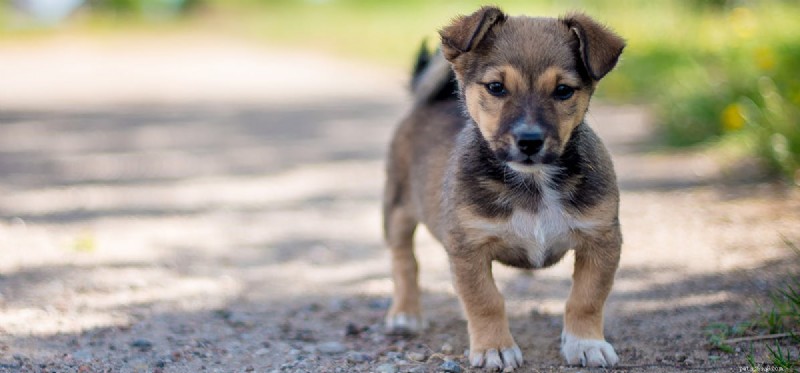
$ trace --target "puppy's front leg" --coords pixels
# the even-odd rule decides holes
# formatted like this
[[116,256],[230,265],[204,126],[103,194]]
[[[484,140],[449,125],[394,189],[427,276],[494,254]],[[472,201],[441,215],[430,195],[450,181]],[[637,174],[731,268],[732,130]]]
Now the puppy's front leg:
[[616,364],[619,359],[612,346],[605,341],[603,330],[603,310],[605,302],[613,284],[614,277],[619,261],[621,241],[621,236],[617,227],[606,233],[590,239],[575,250],[575,261],[572,287],[566,307],[564,328],[562,334],[562,353],[569,364],[593,367],[610,367]]
[[497,288],[492,275],[490,259],[481,253],[472,253],[465,255],[451,255],[450,257],[455,286],[468,320],[468,330],[470,338],[470,360],[471,366],[502,369],[512,369],[520,366],[523,362],[522,355],[510,332],[502,295]]

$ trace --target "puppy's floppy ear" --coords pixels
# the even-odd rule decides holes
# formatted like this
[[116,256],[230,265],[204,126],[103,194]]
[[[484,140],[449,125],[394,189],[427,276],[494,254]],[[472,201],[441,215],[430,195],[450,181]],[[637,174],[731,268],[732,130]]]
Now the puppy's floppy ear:
[[474,49],[478,46],[494,25],[504,22],[507,16],[498,8],[485,6],[470,15],[457,17],[449,26],[439,31],[442,41],[442,50],[446,59],[452,62],[458,56]]
[[592,79],[596,81],[601,79],[614,68],[625,46],[625,41],[608,28],[598,23],[591,18],[581,13],[571,13],[561,19],[578,38],[580,57],[587,71]]

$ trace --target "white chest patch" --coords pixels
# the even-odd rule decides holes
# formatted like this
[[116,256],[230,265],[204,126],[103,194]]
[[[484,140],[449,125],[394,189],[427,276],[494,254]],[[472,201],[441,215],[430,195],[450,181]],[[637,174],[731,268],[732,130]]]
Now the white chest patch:
[[510,218],[502,222],[486,220],[471,221],[467,226],[472,229],[474,239],[481,239],[496,238],[509,247],[524,248],[533,266],[542,266],[547,258],[562,254],[575,246],[575,232],[595,229],[597,223],[590,221],[577,219],[566,212],[557,192],[548,188],[542,188],[542,197],[536,212],[520,209],[515,209]]
[[546,258],[552,255],[560,255],[574,246],[574,240],[573,236],[574,230],[591,228],[591,225],[579,221],[566,214],[559,201],[553,204],[543,204],[539,210],[535,213],[522,210],[515,210],[506,224],[506,234],[500,237],[510,245],[525,248],[531,262],[537,266],[542,266]]

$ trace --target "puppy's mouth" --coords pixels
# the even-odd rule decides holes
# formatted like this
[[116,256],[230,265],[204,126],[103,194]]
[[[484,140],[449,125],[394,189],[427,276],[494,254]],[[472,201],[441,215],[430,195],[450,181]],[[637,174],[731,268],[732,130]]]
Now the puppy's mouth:
[[556,163],[560,156],[560,153],[557,148],[551,144],[542,144],[534,149],[516,146],[514,142],[498,142],[494,143],[497,147],[492,150],[497,160],[513,170],[520,173],[531,173],[536,172],[543,167]]
[[515,157],[509,156],[505,161],[506,165],[513,170],[522,173],[528,173],[535,172],[543,166],[551,165],[556,161],[557,155],[547,152],[547,153],[530,156],[521,154]]
[[506,162],[506,165],[513,170],[517,172],[524,173],[531,173],[536,172],[536,170],[541,168],[544,164],[536,162],[530,159],[527,159],[522,161],[514,161]]

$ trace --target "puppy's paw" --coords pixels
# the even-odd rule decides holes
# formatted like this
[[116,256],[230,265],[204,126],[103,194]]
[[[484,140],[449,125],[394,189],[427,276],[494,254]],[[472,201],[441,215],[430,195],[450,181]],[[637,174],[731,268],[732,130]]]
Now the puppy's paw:
[[604,340],[594,339],[582,339],[565,332],[562,334],[561,347],[562,353],[568,364],[573,365],[580,365],[586,367],[603,367],[608,368],[612,367],[618,363],[619,359],[612,346]]
[[523,357],[520,349],[515,343],[511,346],[506,348],[480,350],[470,349],[470,363],[472,367],[483,367],[489,370],[493,370],[512,371],[516,368],[520,367],[523,363]]
[[386,318],[386,334],[393,335],[409,336],[418,334],[426,328],[426,323],[420,315],[415,315],[404,313],[399,313],[395,314],[389,314]]

